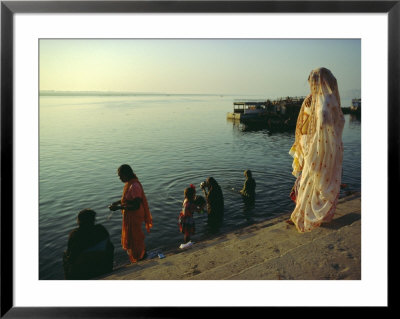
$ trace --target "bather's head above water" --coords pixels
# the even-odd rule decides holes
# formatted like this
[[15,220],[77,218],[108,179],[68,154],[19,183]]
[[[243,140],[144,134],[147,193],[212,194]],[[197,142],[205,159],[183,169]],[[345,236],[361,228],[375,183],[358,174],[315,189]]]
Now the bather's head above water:
[[189,200],[192,201],[195,199],[196,193],[194,188],[192,187],[187,187],[184,191],[184,197]]
[[208,177],[205,181],[200,184],[200,187],[203,189],[205,187],[211,188],[215,187],[219,187],[219,186],[216,180],[212,177]]
[[247,178],[252,178],[252,174],[251,170],[245,170],[244,172],[244,176]]

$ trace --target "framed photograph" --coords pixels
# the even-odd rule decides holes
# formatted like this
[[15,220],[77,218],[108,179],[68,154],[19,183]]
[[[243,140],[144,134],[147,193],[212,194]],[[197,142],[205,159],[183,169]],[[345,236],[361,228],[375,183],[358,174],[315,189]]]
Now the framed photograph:
[[[182,316],[191,307],[218,312],[228,307],[294,307],[389,307],[389,213],[393,205],[399,173],[398,129],[400,30],[400,1],[1,1],[1,317],[159,317]],[[316,251],[314,269],[326,269],[329,257],[318,256],[318,246],[361,263],[356,275],[340,264],[329,265],[333,272],[313,276],[306,268],[307,260],[298,265],[305,276],[276,271],[272,276],[257,263],[264,255],[250,252],[251,233],[240,231],[267,220],[281,219],[295,207],[288,195],[295,180],[289,151],[294,141],[298,111],[310,90],[310,72],[326,66],[335,75],[340,89],[341,107],[352,114],[345,114],[345,155],[343,161],[341,195],[360,194],[362,215],[349,214],[350,222],[357,221],[361,230],[361,258],[352,256],[347,249],[311,232],[305,234]],[[222,275],[206,278],[201,273],[203,269],[182,259],[176,264],[170,263],[168,246],[180,253],[190,239],[178,231],[178,215],[188,188],[200,191],[210,175],[218,181],[224,194],[225,215],[220,237],[215,237],[205,214],[193,215],[196,226],[194,245],[212,237],[228,242],[230,233],[240,234],[237,250],[228,258],[221,253],[220,260],[246,255],[254,276]],[[158,273],[134,277],[121,272],[96,280],[67,280],[65,264],[70,233],[83,220],[77,214],[86,208],[96,211],[96,222],[105,226],[114,248],[114,270],[137,258],[158,258]],[[126,176],[122,172],[123,163],[131,165],[148,200],[154,223],[145,218],[150,233],[145,236],[146,246],[137,257],[121,239],[121,216],[109,210],[119,205]],[[240,107],[248,108],[247,113],[270,109],[285,120],[279,124],[230,121],[228,113]],[[250,168],[257,182],[255,206],[237,199],[245,177],[247,181]],[[296,238],[284,236],[287,243],[284,254],[275,248],[276,257],[288,256]],[[294,119],[289,118],[288,100],[300,103]],[[272,249],[272,243],[258,244],[259,251]],[[198,248],[194,258],[200,261],[203,255]],[[287,232],[295,232],[297,228],[287,225]],[[284,122],[290,129],[280,131]],[[178,275],[189,270],[192,276]]]

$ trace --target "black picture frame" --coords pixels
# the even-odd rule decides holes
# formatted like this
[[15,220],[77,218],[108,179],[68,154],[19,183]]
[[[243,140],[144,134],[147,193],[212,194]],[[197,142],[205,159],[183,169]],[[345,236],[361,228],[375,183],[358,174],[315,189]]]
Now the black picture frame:
[[[280,1],[273,1],[1,1],[1,283],[1,317],[12,318],[121,318],[144,317],[179,317],[192,310],[181,308],[136,308],[90,307],[86,308],[70,307],[51,308],[43,307],[14,307],[13,300],[13,220],[12,216],[13,208],[13,95],[13,27],[14,14],[19,13],[119,13],[123,12],[150,13],[208,13],[239,12],[254,13],[258,12],[277,13],[388,13],[388,162],[388,218],[392,217],[389,213],[397,196],[396,191],[399,180],[399,134],[400,128],[398,124],[400,99],[400,1]],[[224,308],[216,308],[209,312],[216,316],[223,315]],[[387,304],[390,306],[390,297]]]

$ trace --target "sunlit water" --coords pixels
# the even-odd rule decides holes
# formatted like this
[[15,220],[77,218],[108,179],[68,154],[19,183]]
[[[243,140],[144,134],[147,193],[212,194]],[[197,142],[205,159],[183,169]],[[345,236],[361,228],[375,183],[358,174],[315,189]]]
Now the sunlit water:
[[[291,174],[292,159],[288,152],[294,140],[294,132],[270,132],[265,129],[253,130],[227,120],[226,113],[232,111],[234,96],[157,95],[91,97],[66,96],[60,97],[44,96],[40,98],[40,182],[39,188],[40,220],[39,252],[40,258],[40,270],[39,279],[63,279],[62,254],[66,248],[69,232],[76,227],[77,212],[88,206],[97,212],[97,223],[102,223],[108,230],[115,248],[115,266],[128,263],[128,258],[120,245],[121,225],[121,215],[118,210],[108,219],[110,212],[107,207],[111,202],[120,199],[123,186],[117,175],[117,168],[124,163],[131,165],[141,182],[147,196],[154,223],[151,233],[146,235],[146,246],[148,250],[165,250],[178,247],[184,238],[178,231],[177,220],[183,198],[183,189],[193,182],[201,195],[199,185],[207,176],[213,176],[221,186],[224,194],[225,206],[224,222],[220,232],[228,231],[290,212],[295,207],[288,196],[295,179]],[[359,121],[347,115],[343,137],[344,147],[343,182],[348,185],[347,190],[361,191],[361,126]],[[257,182],[255,207],[250,210],[245,207],[240,197],[232,188],[240,189],[244,181],[244,169],[251,169]],[[205,214],[195,215],[196,231],[193,241],[199,241],[209,236]]]

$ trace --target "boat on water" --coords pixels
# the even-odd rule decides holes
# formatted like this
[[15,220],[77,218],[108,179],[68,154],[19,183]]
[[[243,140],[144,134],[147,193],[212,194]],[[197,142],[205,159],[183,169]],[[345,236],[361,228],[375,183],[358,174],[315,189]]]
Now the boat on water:
[[233,103],[234,109],[233,107],[233,112],[228,112],[227,117],[229,119],[242,120],[260,117],[266,115],[267,111],[268,113],[267,105],[266,101],[238,101]]
[[353,111],[360,111],[361,109],[361,98],[354,98],[356,99],[352,99],[352,103],[350,107],[350,110]]
[[298,114],[302,103],[305,97],[289,97],[272,101],[270,100],[238,100],[233,102],[233,112],[227,112],[227,119],[236,120],[248,125],[264,125],[269,128],[276,127],[292,127],[296,123]]
[[351,114],[359,116],[361,113],[361,98],[355,98],[351,100],[351,105],[348,107],[342,107],[343,114]]

